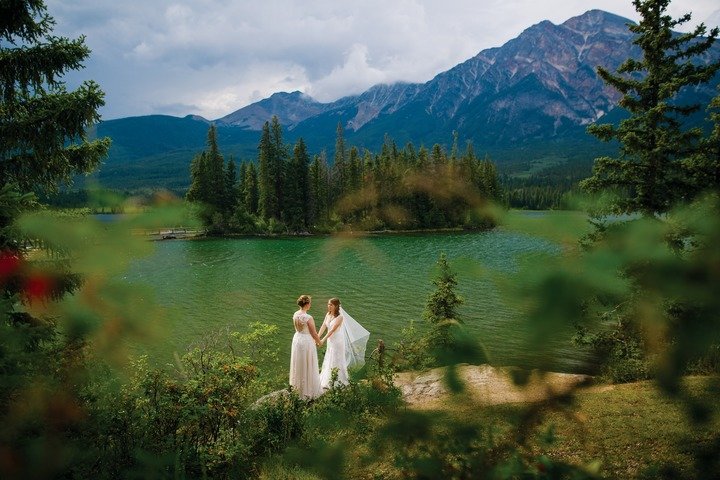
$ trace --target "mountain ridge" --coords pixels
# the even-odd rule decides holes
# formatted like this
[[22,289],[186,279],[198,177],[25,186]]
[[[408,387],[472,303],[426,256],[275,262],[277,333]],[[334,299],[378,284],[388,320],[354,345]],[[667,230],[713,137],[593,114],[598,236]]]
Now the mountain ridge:
[[[301,92],[279,92],[213,121],[218,127],[220,145],[224,152],[241,160],[255,160],[261,126],[276,114],[285,130],[285,140],[289,143],[302,136],[311,153],[333,150],[338,122],[344,127],[346,143],[377,151],[388,133],[399,146],[411,141],[416,145],[448,144],[456,131],[461,141],[472,141],[478,154],[489,154],[498,162],[527,160],[535,151],[565,161],[613,151],[613,146],[601,143],[585,133],[586,126],[602,118],[620,118],[614,110],[621,95],[602,81],[596,70],[598,64],[613,72],[626,58],[640,56],[640,49],[632,43],[633,34],[626,27],[630,20],[595,8],[557,25],[546,20],[533,25],[501,46],[484,49],[472,57],[422,83],[400,82],[374,85],[360,94],[343,97],[333,102],[321,103]],[[188,166],[193,155],[204,148],[208,119],[190,115],[180,118],[165,116],[134,117],[103,122],[97,128],[98,136],[111,136],[114,142],[110,156],[98,175],[101,180],[112,177],[113,182],[138,182],[128,174],[119,177],[112,172],[123,164],[123,171],[128,172],[127,164],[141,164],[143,158],[155,163],[164,150],[177,162],[173,185],[189,184]],[[716,94],[713,84],[689,90],[684,98],[705,103]],[[720,46],[717,42],[710,53],[699,61],[720,59]],[[178,138],[170,123],[185,133]],[[160,138],[149,138],[147,131],[155,131]],[[159,121],[159,127],[153,130],[152,121]]]

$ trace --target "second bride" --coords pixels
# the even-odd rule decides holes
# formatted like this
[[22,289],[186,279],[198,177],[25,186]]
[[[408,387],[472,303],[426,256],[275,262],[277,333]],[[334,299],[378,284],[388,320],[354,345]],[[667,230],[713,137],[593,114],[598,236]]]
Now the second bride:
[[332,371],[337,370],[337,377],[336,384],[345,385],[349,384],[348,369],[355,368],[361,368],[365,363],[365,352],[370,333],[343,309],[338,298],[331,298],[327,303],[328,311],[318,333],[319,337],[326,331],[325,337],[321,339],[320,344],[327,342],[327,349],[320,375],[320,383],[323,390],[331,387],[332,377]]
[[343,327],[344,318],[341,312],[340,300],[337,298],[331,298],[327,303],[328,311],[322,325],[318,333],[320,337],[327,331],[325,337],[321,339],[321,344],[327,342],[327,349],[322,366],[320,377],[320,388],[327,389],[331,387],[332,370],[337,369],[337,384],[348,385],[348,377],[345,347],[345,340],[342,327]]

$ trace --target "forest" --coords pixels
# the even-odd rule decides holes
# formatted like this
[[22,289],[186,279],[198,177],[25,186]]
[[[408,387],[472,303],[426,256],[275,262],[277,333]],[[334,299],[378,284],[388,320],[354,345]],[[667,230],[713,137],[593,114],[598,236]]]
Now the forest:
[[332,167],[323,153],[311,159],[302,137],[291,148],[283,143],[281,126],[277,117],[273,117],[263,128],[256,162],[242,162],[238,168],[233,159],[225,161],[218,145],[215,126],[211,126],[208,132],[207,149],[194,158],[191,165],[191,184],[186,196],[189,201],[202,204],[201,218],[210,233],[278,233],[327,232],[336,230],[342,226],[367,231],[394,230],[423,230],[449,228],[482,229],[494,226],[492,216],[486,211],[490,204],[503,201],[496,166],[488,159],[478,160],[470,142],[463,153],[459,153],[456,138],[449,155],[438,143],[429,151],[423,147],[417,149],[410,143],[400,150],[388,135],[379,153],[345,146],[342,125],[338,124],[336,144]]

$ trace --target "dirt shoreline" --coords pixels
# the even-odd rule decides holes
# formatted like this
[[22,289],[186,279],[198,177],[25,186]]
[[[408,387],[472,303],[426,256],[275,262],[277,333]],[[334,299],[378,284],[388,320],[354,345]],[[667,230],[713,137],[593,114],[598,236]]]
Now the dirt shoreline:
[[[512,369],[508,367],[495,367],[488,365],[457,365],[458,375],[464,382],[466,395],[479,404],[492,405],[519,403],[532,403],[542,401],[554,395],[563,394],[580,385],[589,385],[593,379],[589,375],[531,371],[524,385],[516,385],[513,380]],[[436,368],[431,370],[420,372],[403,372],[396,374],[393,379],[396,385],[401,389],[403,396],[409,407],[422,410],[440,408],[453,397],[444,383],[445,368]]]

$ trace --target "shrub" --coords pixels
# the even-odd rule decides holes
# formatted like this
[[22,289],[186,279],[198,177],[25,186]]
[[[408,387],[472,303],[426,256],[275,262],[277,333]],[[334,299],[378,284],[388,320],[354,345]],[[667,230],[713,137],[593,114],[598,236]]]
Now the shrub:
[[646,379],[650,378],[651,371],[649,358],[646,354],[643,336],[639,329],[629,320],[622,318],[616,323],[603,330],[591,333],[584,327],[578,326],[574,341],[578,345],[588,346],[594,358],[595,368],[600,379],[613,383],[623,383]]

